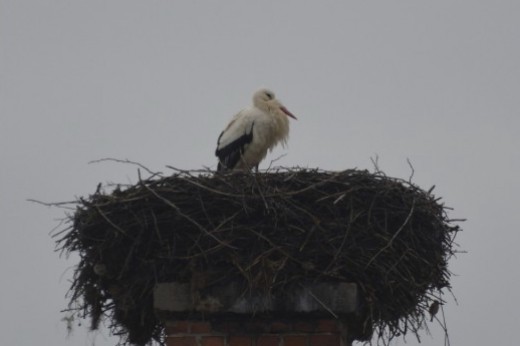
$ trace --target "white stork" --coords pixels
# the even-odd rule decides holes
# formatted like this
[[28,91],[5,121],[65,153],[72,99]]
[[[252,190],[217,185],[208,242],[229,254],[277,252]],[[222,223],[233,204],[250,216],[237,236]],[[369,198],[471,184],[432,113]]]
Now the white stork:
[[257,170],[259,164],[265,157],[268,150],[272,150],[280,141],[285,146],[288,137],[289,127],[289,122],[288,117],[295,119],[297,118],[283,106],[275,97],[274,93],[267,89],[261,89],[253,94],[253,106],[242,110],[237,114],[233,118],[220,135],[217,142],[217,148],[215,154],[219,159],[217,171],[238,169],[239,170],[251,170],[254,166]]

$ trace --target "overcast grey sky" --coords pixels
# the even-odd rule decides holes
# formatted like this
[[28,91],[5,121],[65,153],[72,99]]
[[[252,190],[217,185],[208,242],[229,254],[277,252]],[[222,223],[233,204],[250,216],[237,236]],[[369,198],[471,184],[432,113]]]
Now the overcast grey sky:
[[[520,2],[511,0],[371,1],[262,1],[0,0],[0,345],[113,345],[116,339],[106,334],[86,334],[87,322],[67,338],[60,310],[66,306],[65,293],[77,258],[59,259],[49,234],[65,212],[26,202],[27,197],[47,201],[65,201],[94,192],[98,182],[136,182],[136,168],[116,163],[88,164],[91,160],[109,157],[138,161],[154,170],[166,172],[165,164],[187,169],[216,166],[214,151],[217,136],[232,115],[250,103],[252,93],[261,86],[271,87],[299,120],[293,121],[288,149],[278,149],[265,160],[287,154],[277,164],[339,170],[356,167],[373,169],[370,158],[378,154],[380,167],[390,176],[409,177],[408,157],[415,168],[414,182],[426,189],[435,184],[437,193],[454,210],[451,216],[468,218],[457,241],[470,252],[451,261],[450,268],[457,274],[452,281],[458,305],[451,298],[445,309],[452,345],[517,345],[520,281],[518,243],[520,116]],[[432,325],[433,338],[424,334],[422,345],[443,345],[442,329]],[[417,345],[413,337],[408,337],[408,345]]]

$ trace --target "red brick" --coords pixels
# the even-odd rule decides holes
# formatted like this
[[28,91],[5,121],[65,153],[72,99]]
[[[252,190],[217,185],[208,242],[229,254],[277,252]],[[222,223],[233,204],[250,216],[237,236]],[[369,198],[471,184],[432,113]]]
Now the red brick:
[[251,333],[267,333],[270,331],[271,323],[264,321],[249,321],[249,322],[244,323],[242,332]]
[[211,324],[208,322],[192,322],[190,326],[190,332],[193,333],[209,333],[212,331]]
[[188,321],[176,321],[174,322],[170,322],[166,323],[165,330],[166,335],[168,336],[169,335],[181,333],[187,333],[189,332],[189,328],[190,322]]
[[306,332],[312,332],[316,330],[316,323],[306,322],[295,322],[297,323],[293,323],[293,331]]
[[212,325],[212,329],[213,331],[225,333],[230,334],[239,334],[244,332],[243,327],[241,327],[239,322],[233,321],[213,321]]
[[230,336],[228,341],[228,345],[231,346],[251,346],[252,344],[252,338],[249,336]]
[[270,332],[284,332],[291,331],[292,329],[291,325],[287,323],[278,321],[276,322],[271,323]]
[[309,338],[309,346],[339,346],[340,344],[340,339],[339,334],[329,334],[323,335],[310,335]]
[[225,337],[223,336],[205,336],[201,338],[201,346],[225,346]]
[[337,321],[333,320],[319,320],[317,325],[317,329],[315,330],[322,332],[338,332],[338,326]]
[[174,337],[169,336],[167,339],[166,345],[169,346],[198,346],[197,343],[196,337],[192,336]]
[[280,342],[280,337],[278,336],[266,335],[262,335],[258,337],[256,342],[256,346],[279,346]]
[[308,338],[307,336],[299,335],[289,335],[283,337],[284,341],[283,345],[286,346],[307,346],[308,344]]

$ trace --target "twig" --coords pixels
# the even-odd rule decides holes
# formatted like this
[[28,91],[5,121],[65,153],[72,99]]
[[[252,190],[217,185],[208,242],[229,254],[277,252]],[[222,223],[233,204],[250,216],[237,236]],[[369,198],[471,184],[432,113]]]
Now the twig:
[[181,179],[189,183],[204,189],[211,192],[230,197],[242,197],[242,195],[237,194],[233,194],[218,190],[214,189],[204,185],[192,180],[193,179],[188,179],[184,177],[179,177],[179,179]]
[[265,170],[268,171],[269,171],[274,163],[278,161],[284,157],[288,155],[286,154],[282,154],[276,158],[271,160],[269,165],[267,169]]
[[65,209],[71,210],[75,210],[75,208],[73,207],[64,207],[67,205],[73,205],[77,204],[77,201],[56,202],[45,202],[34,199],[26,199],[26,201],[43,205],[49,207],[59,207]]
[[408,215],[403,223],[395,233],[387,244],[374,255],[366,265],[365,268],[368,268],[373,261],[384,251],[392,245],[395,239],[408,223],[410,219],[413,214],[415,206],[415,200],[412,204],[412,206]]
[[379,157],[377,153],[376,152],[374,159],[372,156],[370,159],[374,167],[375,174],[376,173],[382,172],[379,167]]
[[409,177],[408,182],[411,183],[415,172],[413,165],[412,165],[410,160],[408,157],[406,160],[411,170],[411,173]]
[[126,235],[126,231],[121,228],[117,225],[112,222],[105,214],[98,205],[95,205],[95,208],[98,212],[101,217],[106,221],[115,229]]
[[149,169],[145,166],[140,163],[126,159],[107,158],[103,158],[101,159],[93,160],[88,162],[88,164],[98,163],[107,161],[114,162],[129,164],[136,165],[147,171],[147,172],[153,176],[157,176],[163,174],[160,172],[154,172]]
[[[339,319],[339,316],[335,313],[325,304],[316,296],[314,295],[310,289],[309,288],[308,292],[310,296],[314,299],[327,311],[336,319]],[[303,288],[304,288],[301,284],[300,286]]]
[[155,196],[171,207],[176,210],[176,212],[190,222],[198,228],[203,232],[215,240],[220,244],[229,248],[236,249],[236,248],[224,242],[223,242],[217,237],[210,232],[200,224],[192,218],[190,217],[186,214],[181,211],[179,207],[177,207],[174,203],[167,199],[161,196],[155,191],[149,187],[145,184],[143,186]]

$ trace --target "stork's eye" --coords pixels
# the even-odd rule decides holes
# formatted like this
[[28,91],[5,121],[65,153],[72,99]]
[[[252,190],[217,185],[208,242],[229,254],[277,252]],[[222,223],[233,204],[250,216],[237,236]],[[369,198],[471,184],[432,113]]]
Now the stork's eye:
[[266,92],[266,97],[267,95],[268,99],[273,99],[273,94],[269,92]]

